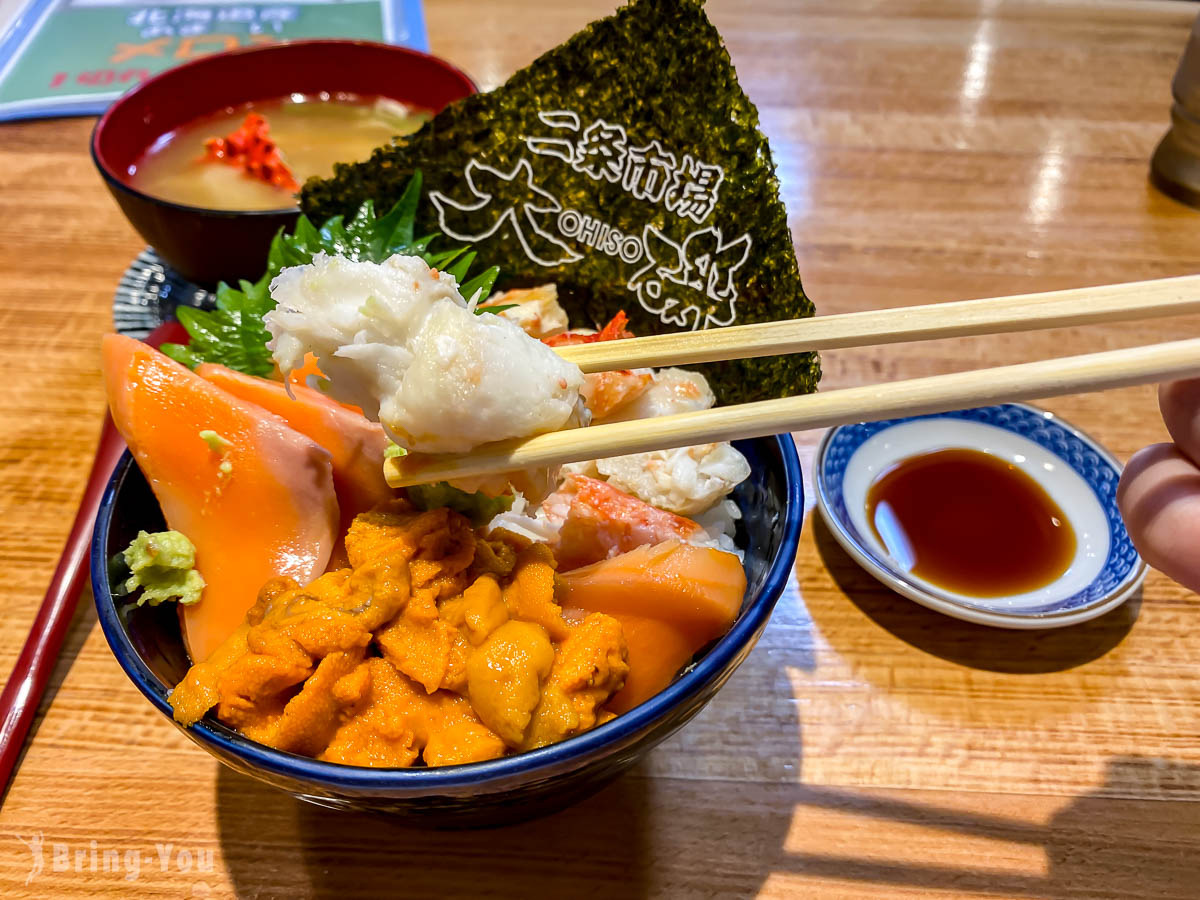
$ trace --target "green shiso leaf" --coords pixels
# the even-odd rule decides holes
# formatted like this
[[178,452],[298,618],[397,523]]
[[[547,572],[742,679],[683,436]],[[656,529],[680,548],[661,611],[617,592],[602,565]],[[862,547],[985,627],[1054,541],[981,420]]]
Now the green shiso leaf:
[[[177,316],[191,338],[188,345],[163,344],[162,352],[191,369],[203,362],[215,362],[248,374],[268,377],[275,367],[266,345],[270,338],[262,319],[275,305],[269,290],[271,280],[285,267],[308,264],[319,253],[380,263],[396,253],[420,256],[433,267],[442,267],[460,282],[468,275],[476,253],[462,246],[431,252],[431,245],[442,236],[436,232],[414,241],[415,224],[422,187],[421,172],[414,171],[385,215],[376,217],[374,201],[367,199],[357,206],[348,220],[341,214],[325,218],[319,229],[309,217],[301,214],[291,234],[278,233],[271,244],[265,274],[254,284],[243,280],[236,288],[223,282],[217,287],[215,310],[178,307]],[[468,301],[478,292],[481,299],[489,296],[500,270],[494,266],[460,285],[462,294]]]
[[422,173],[415,170],[401,195],[388,214],[379,220],[377,230],[383,242],[379,253],[389,255],[403,248],[412,248],[424,251],[434,236],[429,236],[419,248],[414,239],[414,227],[422,186]]
[[492,305],[485,307],[480,307],[475,310],[477,315],[481,315],[487,313],[497,314],[519,306],[519,304],[502,304],[500,305]]
[[214,362],[252,375],[269,376],[274,368],[266,343],[271,338],[263,323],[263,316],[275,305],[268,293],[269,275],[265,275],[254,285],[243,281],[240,290],[223,283],[217,289],[215,309],[210,311],[181,306],[177,310],[177,317],[191,337],[188,345],[164,344],[161,349],[168,356],[191,368],[203,362]]
[[[494,285],[500,274],[500,267],[493,266],[461,285],[460,290],[463,297],[469,301],[478,296],[481,301],[491,295]],[[495,307],[489,312],[499,312],[516,304],[511,304],[500,307]]]
[[[554,281],[573,324],[599,328],[623,308],[635,333],[656,333],[813,315],[813,305],[803,290],[768,142],[760,130],[757,110],[742,91],[722,41],[697,0],[635,0],[610,17],[597,21],[493,90],[452,103],[418,132],[377,149],[365,163],[336,165],[332,179],[310,179],[303,188],[300,206],[314,220],[351,214],[369,199],[384,207],[407,196],[411,174],[423,172],[428,202],[416,213],[415,234],[444,230],[505,270],[506,288]],[[704,368],[723,403],[814,391],[821,372],[816,354],[711,364]],[[634,155],[653,148],[673,155],[665,177],[690,180],[697,160],[723,171],[710,212],[688,218],[667,206],[667,194],[638,198],[626,183],[634,171]],[[643,256],[631,263],[559,228],[559,214],[570,210],[641,244]],[[592,176],[586,170],[597,158],[583,156],[587,128],[595,124],[620,127],[624,145],[607,145],[626,168]],[[650,279],[667,286],[663,297],[685,299],[669,306],[646,298]],[[732,291],[714,288],[713,268],[731,276]],[[750,241],[740,266],[736,264],[743,236]],[[674,252],[680,267],[658,266]],[[654,266],[634,284],[651,256]]]

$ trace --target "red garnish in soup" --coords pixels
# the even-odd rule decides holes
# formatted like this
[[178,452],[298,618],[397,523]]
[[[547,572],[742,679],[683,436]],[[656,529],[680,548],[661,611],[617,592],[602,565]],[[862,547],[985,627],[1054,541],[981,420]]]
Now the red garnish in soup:
[[211,161],[219,161],[241,168],[251,177],[292,192],[299,191],[300,185],[283,159],[270,136],[268,123],[261,114],[250,112],[237,129],[224,138],[216,137],[208,138],[205,142],[206,158]]

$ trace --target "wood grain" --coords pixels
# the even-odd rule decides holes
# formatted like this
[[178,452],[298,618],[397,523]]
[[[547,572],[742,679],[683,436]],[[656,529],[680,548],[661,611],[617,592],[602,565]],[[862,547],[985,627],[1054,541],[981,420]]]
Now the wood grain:
[[[1054,633],[1007,633],[949,620],[890,594],[860,571],[810,517],[797,559],[796,578],[755,651],[708,709],[636,771],[590,801],[547,820],[487,833],[432,834],[307,806],[224,769],[173,730],[122,676],[83,602],[27,755],[0,812],[0,897],[131,897],[623,896],[1193,898],[1200,894],[1200,602],[1155,573],[1137,599],[1096,622]],[[1200,271],[1200,216],[1146,186],[1148,156],[1167,124],[1170,79],[1197,7],[1191,4],[901,0],[891,3],[710,0],[709,6],[773,143],[805,283],[822,314],[1180,275]],[[0,412],[0,671],[11,667],[68,527],[101,418],[97,348],[118,276],[141,246],[95,177],[85,149],[91,121],[63,120],[0,127],[0,361],[7,381]],[[825,353],[825,388],[838,388],[1194,336],[1200,316],[1175,319]],[[610,6],[611,2],[426,0],[433,48],[491,86]],[[1121,457],[1164,436],[1150,387],[1055,399],[1044,404],[1093,434]],[[42,836],[44,869],[30,878],[33,836]],[[807,464],[820,433],[796,435]],[[67,850],[66,871],[55,871],[55,844]]]

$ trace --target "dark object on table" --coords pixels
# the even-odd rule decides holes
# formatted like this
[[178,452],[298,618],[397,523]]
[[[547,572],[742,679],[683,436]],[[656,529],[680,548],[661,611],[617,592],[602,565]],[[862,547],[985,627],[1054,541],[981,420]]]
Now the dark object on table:
[[[799,462],[790,434],[736,443],[752,465],[752,475],[733,493],[744,513],[737,538],[744,550],[748,588],[736,624],[664,691],[614,720],[576,737],[533,751],[481,763],[437,768],[382,769],[346,766],[282,752],[247,739],[209,715],[183,733],[227,765],[317,805],[394,813],[430,827],[483,827],[521,821],[565,807],[597,791],[697,714],[749,654],[784,588],[793,565],[804,511]],[[142,529],[154,532],[164,528],[159,506],[130,454],[125,455],[112,476],[97,519],[91,559],[93,586],[100,624],[115,656],[135,685],[173,723],[168,694],[191,665],[182,640],[177,610],[166,604],[155,607],[118,604],[110,590],[108,560]]]
[[212,310],[215,300],[214,295],[185,279],[163,262],[154,249],[147,247],[133,260],[122,276],[114,293],[112,314],[115,328],[120,333],[143,340],[154,328],[177,319],[176,310],[180,305]]
[[213,55],[168,70],[121,97],[98,122],[91,139],[92,158],[120,207],[133,226],[181,276],[207,289],[219,282],[261,277],[271,240],[280,228],[291,225],[298,216],[298,206],[274,210],[236,211],[209,209],[170,202],[141,192],[127,184],[128,172],[150,145],[196,118],[230,107],[292,94],[344,93],[387,97],[418,108],[436,110],[477,90],[470,77],[438,58],[402,47],[355,41],[309,41],[244,49]]
[[1174,102],[1171,111],[1171,128],[1156,148],[1151,163],[1150,181],[1164,193],[1173,198],[1196,208],[1200,208],[1200,16],[1195,23],[1172,84]]

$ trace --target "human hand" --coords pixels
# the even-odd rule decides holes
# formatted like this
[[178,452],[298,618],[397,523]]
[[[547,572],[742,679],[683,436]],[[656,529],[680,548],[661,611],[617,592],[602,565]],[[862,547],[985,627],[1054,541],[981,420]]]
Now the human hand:
[[1130,459],[1121,477],[1117,494],[1118,503],[1127,528],[1135,546],[1146,562],[1186,587],[1200,592],[1200,379],[1163,384],[1159,389],[1160,410],[1173,443],[1154,444],[1139,451]]

